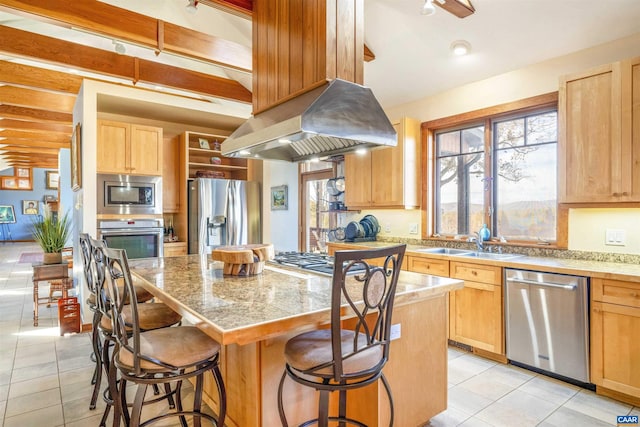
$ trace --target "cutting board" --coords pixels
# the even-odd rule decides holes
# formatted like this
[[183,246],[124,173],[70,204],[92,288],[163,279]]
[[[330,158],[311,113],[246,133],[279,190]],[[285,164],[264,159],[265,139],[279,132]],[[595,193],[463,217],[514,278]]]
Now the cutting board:
[[263,270],[265,261],[272,259],[274,256],[274,251],[273,244],[246,244],[248,245],[224,246],[218,247],[212,251],[212,259],[216,261],[220,261],[224,262],[223,271],[225,275],[229,275],[242,276],[260,274]]

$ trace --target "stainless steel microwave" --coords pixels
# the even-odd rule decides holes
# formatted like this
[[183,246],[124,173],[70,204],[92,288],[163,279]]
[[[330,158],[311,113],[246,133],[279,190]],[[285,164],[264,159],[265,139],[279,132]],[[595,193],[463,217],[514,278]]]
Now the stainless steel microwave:
[[98,174],[97,179],[98,205],[97,210],[99,214],[162,214],[162,178],[158,176],[138,176],[132,175]]

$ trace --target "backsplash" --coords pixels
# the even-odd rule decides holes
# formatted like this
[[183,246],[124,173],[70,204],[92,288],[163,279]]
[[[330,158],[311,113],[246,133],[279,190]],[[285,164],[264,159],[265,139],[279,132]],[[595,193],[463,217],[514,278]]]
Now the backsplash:
[[[497,252],[501,247],[503,252],[518,254],[535,257],[547,257],[590,261],[611,262],[630,264],[640,264],[640,255],[617,253],[568,250],[545,247],[517,246],[511,244],[508,246],[502,246],[497,242],[486,242],[487,247],[491,247],[492,252]],[[387,237],[378,235],[377,241],[393,243],[403,243],[428,247],[443,247],[476,250],[476,243],[471,243],[456,241],[434,240],[427,240],[391,237]]]

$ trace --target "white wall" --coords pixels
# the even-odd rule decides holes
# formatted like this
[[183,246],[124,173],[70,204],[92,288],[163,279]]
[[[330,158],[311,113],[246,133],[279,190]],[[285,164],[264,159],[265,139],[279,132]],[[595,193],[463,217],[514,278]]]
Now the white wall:
[[[559,78],[563,75],[587,70],[600,65],[640,55],[640,33],[632,36],[547,61],[460,87],[410,103],[386,109],[388,115],[393,121],[403,117],[412,117],[424,121],[437,119],[501,104],[558,90]],[[640,253],[640,240],[635,232],[640,222],[633,217],[639,217],[636,209],[571,209],[569,219],[569,249],[576,250],[628,253],[633,254]],[[415,213],[408,211],[394,211],[390,213],[381,210],[370,212],[391,224],[391,232],[388,236],[413,237],[406,232],[406,221],[416,221]],[[627,238],[628,243],[625,247],[604,246],[604,229],[616,224],[614,228],[623,228],[628,231]]]
[[[299,225],[298,209],[299,205],[298,194],[298,164],[278,161],[263,161],[263,168],[263,242],[273,244],[276,251],[297,251],[299,243]],[[270,187],[288,185],[288,210],[271,211]]]

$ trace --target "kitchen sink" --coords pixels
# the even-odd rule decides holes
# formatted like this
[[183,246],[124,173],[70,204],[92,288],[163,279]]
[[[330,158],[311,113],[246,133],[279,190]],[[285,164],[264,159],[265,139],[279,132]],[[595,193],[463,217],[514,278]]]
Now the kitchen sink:
[[433,254],[454,255],[464,255],[473,253],[470,250],[464,249],[447,248],[441,247],[436,247],[432,248],[419,249],[415,252],[420,252]]
[[504,260],[520,257],[524,255],[516,254],[503,254],[499,253],[479,252],[465,252],[467,253],[454,254],[463,257],[471,257],[487,259]]

